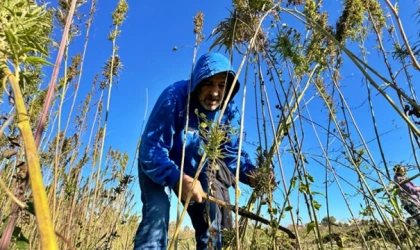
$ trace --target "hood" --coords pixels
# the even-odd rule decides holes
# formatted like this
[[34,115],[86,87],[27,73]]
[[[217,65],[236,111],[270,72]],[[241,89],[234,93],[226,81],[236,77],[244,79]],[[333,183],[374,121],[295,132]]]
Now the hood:
[[[213,76],[219,73],[226,72],[228,73],[226,93],[228,93],[230,89],[236,74],[231,65],[230,61],[223,55],[219,53],[208,53],[201,56],[196,63],[194,68],[192,77],[191,82],[192,83],[191,88],[194,91],[199,84],[205,79]],[[230,99],[229,101],[233,99],[233,98],[239,90],[240,86],[239,80],[236,84]]]

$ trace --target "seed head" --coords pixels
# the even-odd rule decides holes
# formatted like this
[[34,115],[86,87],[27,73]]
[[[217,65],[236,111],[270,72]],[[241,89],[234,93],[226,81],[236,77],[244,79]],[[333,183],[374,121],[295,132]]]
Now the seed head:
[[198,35],[197,36],[197,43],[200,43],[204,37],[202,34],[204,20],[204,16],[203,12],[199,11],[194,18],[194,34]]

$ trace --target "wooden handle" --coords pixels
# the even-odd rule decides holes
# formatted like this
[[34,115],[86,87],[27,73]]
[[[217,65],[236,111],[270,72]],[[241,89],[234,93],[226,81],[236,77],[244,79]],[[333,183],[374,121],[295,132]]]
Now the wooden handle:
[[[247,218],[258,221],[269,226],[270,226],[270,222],[266,219],[258,215],[248,211],[242,208],[238,207],[238,214]],[[236,206],[234,206],[224,201],[208,195],[207,193],[202,192],[201,195],[203,198],[208,200],[220,206],[222,206],[234,212],[236,212]],[[284,232],[292,239],[296,239],[296,237],[294,233],[290,230],[280,225],[278,225],[278,229]]]

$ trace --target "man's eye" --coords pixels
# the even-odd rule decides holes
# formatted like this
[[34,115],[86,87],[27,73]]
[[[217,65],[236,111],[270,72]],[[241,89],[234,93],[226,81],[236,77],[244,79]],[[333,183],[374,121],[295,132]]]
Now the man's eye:
[[225,86],[224,82],[223,84],[219,84],[219,88],[224,88]]

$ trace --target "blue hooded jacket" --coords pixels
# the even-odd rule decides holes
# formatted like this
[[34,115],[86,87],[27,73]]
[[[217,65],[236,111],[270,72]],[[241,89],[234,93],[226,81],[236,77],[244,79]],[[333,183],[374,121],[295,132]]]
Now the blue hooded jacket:
[[[183,80],[174,83],[165,89],[158,99],[152,111],[142,136],[139,152],[139,167],[150,179],[159,184],[173,188],[179,179],[186,118],[189,80]],[[220,114],[220,110],[210,111],[205,110],[191,94],[189,117],[184,164],[184,174],[194,177],[203,153],[202,145],[204,142],[199,133],[199,122],[194,110],[198,109],[199,113],[205,113],[207,120],[217,120]],[[197,62],[192,75],[191,86],[191,92],[205,79],[223,72],[228,72],[228,83],[226,89],[226,94],[235,76],[229,60],[220,53],[209,53],[201,56]],[[229,139],[222,147],[223,161],[234,175],[236,171],[239,135],[229,133]],[[232,97],[222,117],[221,124],[228,124],[239,132],[240,120],[240,112],[232,99],[239,89],[239,81],[235,87]],[[247,173],[256,168],[252,164],[247,153],[243,149],[240,161],[240,181],[249,185]],[[205,175],[206,165],[202,171],[201,176]]]

